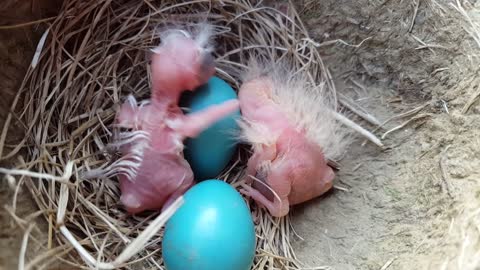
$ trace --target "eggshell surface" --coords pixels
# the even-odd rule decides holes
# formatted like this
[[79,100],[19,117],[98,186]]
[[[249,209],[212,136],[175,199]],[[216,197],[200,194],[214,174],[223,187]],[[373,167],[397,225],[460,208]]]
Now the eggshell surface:
[[[240,116],[240,109],[238,111],[224,118],[208,128],[195,138],[190,138],[185,141],[185,148],[184,152],[185,158],[189,163],[194,173],[196,181],[200,181],[217,177],[230,161],[236,149],[237,143],[235,136],[239,129],[237,121]],[[185,95],[181,102],[181,106],[187,108],[187,114],[199,111],[216,104],[219,104],[232,99],[237,99],[237,95],[233,88],[223,80],[214,76],[204,85],[192,92]]]
[[167,270],[249,270],[253,262],[256,242],[254,224],[251,214],[243,198],[231,185],[219,180],[206,180],[192,187],[184,196],[184,203],[166,224],[162,246],[164,262]]

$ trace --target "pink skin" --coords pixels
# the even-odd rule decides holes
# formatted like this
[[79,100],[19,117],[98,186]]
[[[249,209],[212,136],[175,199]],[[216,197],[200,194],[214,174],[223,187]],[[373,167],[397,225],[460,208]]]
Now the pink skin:
[[118,113],[116,119],[119,126],[144,131],[150,135],[148,141],[126,144],[122,150],[125,157],[133,157],[133,151],[143,147],[143,156],[133,180],[126,174],[120,174],[121,201],[129,213],[133,214],[148,210],[163,210],[184,193],[194,184],[193,172],[183,156],[183,140],[188,137],[195,137],[211,125],[239,108],[239,104],[237,100],[227,102],[187,116],[183,114],[177,104],[183,90],[193,90],[207,81],[215,72],[213,60],[208,58],[212,55],[205,53],[191,39],[175,33],[167,37],[163,45],[155,49],[151,64],[152,78],[152,96],[151,103],[140,108],[133,102],[125,102]]
[[[243,84],[239,92],[239,98],[242,115],[246,120],[257,125],[262,125],[274,134],[279,135],[271,145],[259,144],[253,146],[254,152],[247,165],[247,181],[242,186],[242,193],[252,198],[258,203],[266,207],[272,216],[281,217],[288,214],[290,205],[295,205],[312,199],[321,195],[331,189],[334,176],[333,169],[328,166],[322,151],[321,147],[308,140],[302,131],[297,130],[289,121],[280,107],[271,98],[273,85],[268,78],[262,77]],[[252,177],[259,179],[264,184],[253,181]],[[266,186],[275,192],[276,196],[273,196]]]

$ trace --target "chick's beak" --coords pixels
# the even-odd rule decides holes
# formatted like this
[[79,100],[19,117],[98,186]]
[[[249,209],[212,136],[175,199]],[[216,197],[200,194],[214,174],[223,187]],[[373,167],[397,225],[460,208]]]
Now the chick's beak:
[[200,54],[199,63],[199,81],[202,85],[208,81],[210,77],[214,75],[215,71],[215,60],[212,54],[208,52],[203,52]]
[[255,178],[258,179],[252,183],[252,187],[258,191],[269,200],[273,202],[274,196],[274,195],[270,189],[268,188],[269,186],[266,181],[266,179],[268,176],[268,172],[262,168],[256,172]]

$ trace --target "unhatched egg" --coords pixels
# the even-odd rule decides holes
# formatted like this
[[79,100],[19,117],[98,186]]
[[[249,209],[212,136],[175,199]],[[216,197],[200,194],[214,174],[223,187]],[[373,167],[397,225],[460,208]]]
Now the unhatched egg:
[[[196,181],[200,181],[212,178],[217,177],[230,161],[236,149],[237,143],[235,136],[238,131],[238,127],[237,120],[240,115],[239,109],[237,112],[228,116],[217,122],[195,138],[188,139],[185,143],[185,158],[189,163],[194,173]],[[187,113],[197,112],[215,104],[219,104],[232,99],[237,99],[237,93],[225,81],[217,77],[212,77],[207,83],[194,91],[184,96],[181,106],[187,108]]]
[[249,270],[253,262],[256,242],[254,224],[251,214],[243,198],[231,185],[219,180],[207,180],[193,186],[184,196],[184,203],[170,219],[166,224],[162,246],[164,262],[167,270]]

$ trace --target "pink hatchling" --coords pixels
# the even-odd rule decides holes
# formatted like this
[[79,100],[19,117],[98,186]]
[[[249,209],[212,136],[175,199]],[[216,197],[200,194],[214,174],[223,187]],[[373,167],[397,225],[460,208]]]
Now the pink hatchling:
[[290,206],[301,203],[321,195],[331,188],[334,172],[328,164],[326,160],[338,158],[343,152],[347,142],[346,132],[333,116],[334,103],[332,99],[326,95],[321,86],[315,87],[307,83],[307,77],[302,75],[290,76],[294,72],[289,72],[276,64],[271,65],[272,70],[262,69],[254,62],[239,91],[240,106],[243,119],[243,137],[245,141],[252,145],[253,154],[247,164],[247,183],[242,185],[242,193],[251,197],[258,203],[266,207],[273,217],[281,217],[288,214]]
[[119,147],[124,155],[101,173],[106,176],[118,175],[121,189],[121,200],[128,212],[133,214],[148,210],[164,209],[185,192],[194,184],[193,172],[183,156],[184,138],[197,136],[205,129],[219,120],[238,109],[238,100],[229,101],[187,116],[183,114],[178,104],[181,93],[186,90],[193,90],[208,81],[215,71],[214,60],[208,43],[211,29],[204,25],[194,39],[191,33],[181,30],[169,30],[162,33],[162,44],[153,50],[151,61],[152,95],[150,100],[139,104],[132,96],[122,105],[116,119],[117,126],[130,129],[130,131],[120,133],[118,140],[113,144]]

